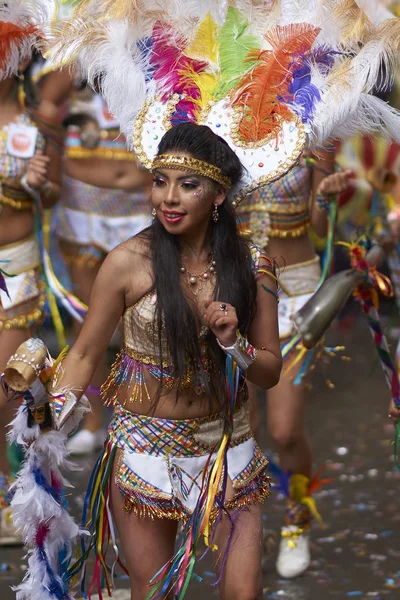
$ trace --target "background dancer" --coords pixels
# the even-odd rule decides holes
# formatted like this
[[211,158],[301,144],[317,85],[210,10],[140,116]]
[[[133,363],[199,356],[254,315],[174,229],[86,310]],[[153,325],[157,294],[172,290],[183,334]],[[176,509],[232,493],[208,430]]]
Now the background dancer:
[[[15,39],[10,32],[8,52],[4,47],[6,70],[0,73],[0,259],[4,272],[15,277],[7,277],[8,296],[3,295],[0,310],[0,371],[3,371],[9,357],[23,341],[29,338],[34,327],[44,319],[45,287],[41,279],[39,241],[35,233],[35,204],[33,196],[22,182],[40,195],[43,206],[51,207],[58,201],[61,176],[61,154],[62,138],[56,114],[52,111],[37,112],[37,101],[30,77],[30,44],[34,42],[30,3],[18,3],[10,7],[0,7],[0,21],[2,28],[14,31]],[[11,466],[7,458],[5,428],[12,415],[12,407],[8,404],[0,388],[1,415],[0,420],[0,462],[2,497],[0,543],[9,543],[20,539],[14,532],[5,495],[6,485],[5,477],[20,466],[14,450],[9,455]],[[13,64],[18,66],[18,73],[11,73]],[[40,13],[40,3],[37,3],[38,17]]]
[[[75,294],[85,303],[89,304],[93,283],[107,253],[115,247],[144,228],[150,221],[150,209],[148,199],[151,178],[147,172],[139,166],[136,157],[126,149],[126,140],[119,130],[118,124],[110,114],[103,99],[84,84],[74,80],[69,70],[49,72],[41,82],[41,103],[60,107],[61,114],[67,110],[69,115],[63,120],[66,127],[66,144],[61,197],[56,213],[56,229],[62,253],[67,266]],[[69,440],[68,446],[70,453],[87,454],[102,446],[105,434],[100,397],[100,387],[107,376],[107,362],[105,354],[101,359],[87,392],[93,410],[85,419],[83,429]],[[76,334],[79,330],[79,324],[75,322]]]
[[[310,225],[320,237],[326,236],[328,214],[325,204],[331,201],[346,188],[351,171],[334,174],[333,155],[326,152],[326,158],[318,160],[303,155],[298,163],[286,176],[256,192],[248,201],[239,207],[241,226],[250,232],[253,240],[267,251],[277,262],[281,269],[279,276],[279,337],[283,343],[296,332],[292,317],[314,293],[320,281],[321,273],[320,262],[308,233]],[[282,373],[279,384],[268,392],[267,415],[268,431],[278,451],[280,467],[291,481],[290,495],[287,499],[287,512],[282,534],[277,562],[277,571],[284,577],[294,577],[302,573],[310,564],[309,532],[312,516],[307,501],[312,474],[312,453],[304,425],[304,413],[307,395],[305,381],[295,386],[293,382],[302,363],[296,367]],[[260,419],[256,398],[257,389],[250,385],[252,429],[260,434]]]

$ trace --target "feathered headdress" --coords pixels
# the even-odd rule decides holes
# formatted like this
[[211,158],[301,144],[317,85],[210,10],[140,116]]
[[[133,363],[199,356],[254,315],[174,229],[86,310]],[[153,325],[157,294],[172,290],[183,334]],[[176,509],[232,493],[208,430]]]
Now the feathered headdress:
[[98,83],[111,111],[118,120],[132,148],[145,166],[150,168],[162,136],[171,127],[185,120],[207,125],[226,140],[246,167],[246,179],[242,182],[239,197],[282,176],[297,160],[308,140],[309,146],[316,146],[331,138],[346,137],[360,131],[385,133],[400,142],[400,114],[370,93],[374,89],[390,85],[395,71],[400,43],[400,20],[384,14],[379,21],[368,14],[372,5],[368,0],[309,0],[301,3],[291,0],[268,2],[257,0],[172,0],[83,0],[70,21],[60,26],[52,52],[53,59],[61,63],[78,61],[89,82]]
[[20,63],[30,58],[33,47],[40,38],[43,38],[43,27],[48,23],[52,16],[54,11],[54,0],[13,0],[6,3],[0,3],[0,80],[6,79],[12,75],[17,73]]

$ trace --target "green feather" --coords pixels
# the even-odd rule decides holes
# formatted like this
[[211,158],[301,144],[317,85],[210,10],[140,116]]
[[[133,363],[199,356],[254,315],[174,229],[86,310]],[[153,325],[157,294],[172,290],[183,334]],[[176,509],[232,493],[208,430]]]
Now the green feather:
[[249,23],[242,13],[235,8],[230,6],[228,10],[226,19],[219,35],[219,54],[220,74],[219,83],[213,95],[217,101],[224,98],[236,85],[244,74],[253,68],[255,62],[244,62],[250,50],[261,47],[259,38],[255,35],[249,32]]

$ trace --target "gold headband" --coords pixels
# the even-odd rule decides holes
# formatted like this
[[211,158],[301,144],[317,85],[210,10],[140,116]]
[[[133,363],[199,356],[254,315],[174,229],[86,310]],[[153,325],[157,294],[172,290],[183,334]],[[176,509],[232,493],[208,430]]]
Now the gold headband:
[[192,172],[202,176],[207,177],[231,189],[232,184],[229,178],[216,166],[197,159],[181,155],[162,154],[155,157],[151,166],[152,171],[163,168],[168,169],[177,169]]

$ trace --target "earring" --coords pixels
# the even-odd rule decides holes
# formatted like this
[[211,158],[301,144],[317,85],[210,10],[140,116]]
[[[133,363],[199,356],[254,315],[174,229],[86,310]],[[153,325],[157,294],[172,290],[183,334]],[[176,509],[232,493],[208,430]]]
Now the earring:
[[151,213],[152,215],[153,222],[155,220],[157,213],[156,209],[154,208],[153,208]]
[[18,102],[19,106],[22,111],[24,111],[26,107],[26,96],[24,86],[24,74],[22,73],[23,74],[17,73],[18,83],[17,94]]
[[219,220],[218,205],[216,204],[214,205],[214,209],[212,215],[212,216],[214,223],[217,223]]

